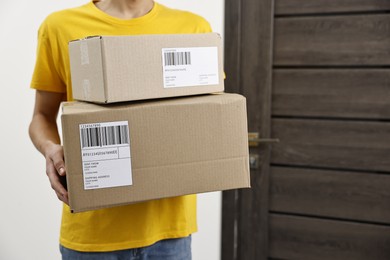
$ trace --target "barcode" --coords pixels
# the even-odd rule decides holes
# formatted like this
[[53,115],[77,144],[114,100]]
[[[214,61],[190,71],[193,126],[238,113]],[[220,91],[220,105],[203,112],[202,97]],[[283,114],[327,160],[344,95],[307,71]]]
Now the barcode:
[[164,55],[164,61],[165,66],[169,66],[186,65],[191,65],[191,53],[189,52],[165,52]]
[[112,145],[129,144],[128,131],[128,125],[115,125],[117,126],[93,127],[80,129],[81,137],[81,142],[82,148],[91,147],[100,147]]

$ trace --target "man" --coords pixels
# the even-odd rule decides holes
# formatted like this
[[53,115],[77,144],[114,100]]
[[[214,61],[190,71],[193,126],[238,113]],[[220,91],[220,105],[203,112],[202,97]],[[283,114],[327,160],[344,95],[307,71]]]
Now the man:
[[74,214],[69,212],[67,191],[60,182],[60,176],[66,176],[66,170],[56,122],[60,103],[65,100],[72,100],[68,47],[68,41],[94,35],[124,35],[190,33],[203,33],[211,31],[209,24],[202,18],[192,13],[170,9],[151,0],[105,0],[97,2],[90,2],[82,6],[53,13],[46,18],[39,29],[37,59],[31,86],[36,92],[35,108],[29,130],[30,136],[35,146],[46,158],[46,173],[58,199],[64,202],[60,236],[60,247],[63,259],[178,259],[182,260],[191,259],[191,234],[196,231],[196,196],[186,196],[152,201],[131,205]]

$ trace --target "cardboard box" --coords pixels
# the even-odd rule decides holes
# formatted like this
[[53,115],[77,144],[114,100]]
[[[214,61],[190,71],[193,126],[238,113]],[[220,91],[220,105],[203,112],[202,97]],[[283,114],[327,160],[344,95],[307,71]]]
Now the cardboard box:
[[193,95],[220,92],[224,90],[223,74],[222,47],[221,37],[215,33],[199,34],[146,35],[130,36],[96,36],[70,42],[69,47],[73,97],[77,100],[88,101],[98,103],[108,103],[168,97]]
[[[246,102],[244,97],[234,94],[214,94],[199,96],[159,100],[161,101],[124,103],[113,105],[100,105],[82,102],[71,102],[63,104],[62,124],[64,152],[67,171],[67,181],[71,211],[77,212],[156,199],[182,195],[250,187]],[[96,137],[97,132],[101,138]]]

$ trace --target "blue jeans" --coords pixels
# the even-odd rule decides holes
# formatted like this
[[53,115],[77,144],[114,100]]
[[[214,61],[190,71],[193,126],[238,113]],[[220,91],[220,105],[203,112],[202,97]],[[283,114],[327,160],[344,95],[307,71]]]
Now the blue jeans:
[[81,252],[69,249],[64,247],[60,244],[60,249],[62,256],[62,260],[191,260],[191,236],[183,238],[162,240],[150,246],[139,248],[115,251],[107,252]]

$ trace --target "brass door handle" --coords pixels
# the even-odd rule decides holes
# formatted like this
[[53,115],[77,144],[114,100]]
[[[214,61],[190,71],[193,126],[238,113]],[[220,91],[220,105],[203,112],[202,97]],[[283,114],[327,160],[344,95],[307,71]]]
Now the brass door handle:
[[269,144],[281,142],[280,141],[278,138],[259,138],[259,133],[257,132],[249,132],[248,135],[248,139],[249,147],[256,147],[260,144],[262,143]]

